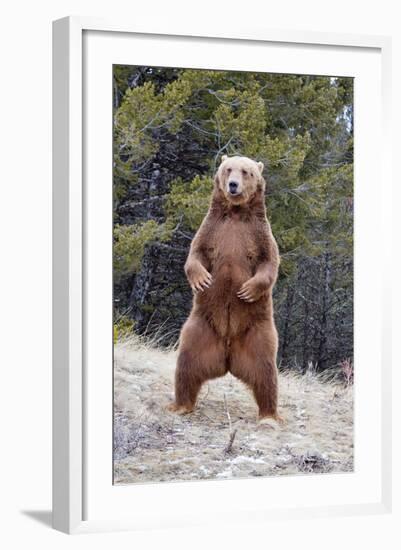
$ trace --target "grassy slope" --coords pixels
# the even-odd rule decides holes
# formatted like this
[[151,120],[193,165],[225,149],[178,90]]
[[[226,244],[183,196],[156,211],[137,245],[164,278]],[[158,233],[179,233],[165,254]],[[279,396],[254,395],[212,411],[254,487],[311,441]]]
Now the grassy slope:
[[[165,407],[173,399],[173,380],[176,356],[174,352],[166,352],[133,342],[115,345],[115,483],[154,482],[162,481],[244,477],[321,472],[345,472],[353,469],[353,401],[352,388],[323,382],[314,374],[299,376],[281,373],[279,409],[288,422],[282,427],[259,425],[256,420],[257,410],[251,394],[243,384],[230,375],[206,384],[201,392],[196,411],[190,415],[178,416],[166,411]],[[236,433],[231,452],[225,452],[231,434],[236,429]]]

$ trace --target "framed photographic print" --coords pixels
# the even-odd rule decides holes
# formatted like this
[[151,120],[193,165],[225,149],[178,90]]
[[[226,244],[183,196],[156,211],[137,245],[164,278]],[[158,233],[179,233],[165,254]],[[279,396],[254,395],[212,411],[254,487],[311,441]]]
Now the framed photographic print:
[[389,180],[387,149],[390,42],[387,38],[250,30],[151,29],[86,18],[67,18],[54,22],[53,66],[54,106],[54,236],[53,481],[54,527],[67,532],[187,525],[218,521],[265,521],[273,517],[304,517],[315,514],[356,514],[389,511],[391,482],[390,455],[391,364],[388,350],[386,256],[383,248]]

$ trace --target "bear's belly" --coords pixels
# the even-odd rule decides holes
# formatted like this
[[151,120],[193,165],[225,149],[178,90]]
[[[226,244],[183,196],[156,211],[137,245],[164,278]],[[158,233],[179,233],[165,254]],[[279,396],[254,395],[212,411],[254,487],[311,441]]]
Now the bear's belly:
[[256,239],[251,230],[249,224],[233,219],[228,219],[221,223],[208,244],[206,253],[207,259],[207,267],[213,278],[212,286],[203,292],[197,293],[195,302],[199,309],[200,314],[205,317],[219,335],[225,338],[234,337],[249,328],[255,320],[265,309],[265,305],[259,301],[251,304],[239,299],[237,293],[245,282],[254,275],[256,267],[257,249]]
[[238,291],[244,282],[248,280],[253,274],[253,270],[251,264],[241,264],[233,258],[225,258],[223,261],[217,262],[211,267],[211,273],[216,290],[225,290]]
[[211,272],[213,279],[212,285],[206,290],[197,294],[196,301],[202,313],[220,336],[227,338],[235,337],[249,328],[254,321],[256,316],[260,316],[259,309],[263,308],[263,304],[256,302],[252,304],[244,301],[238,298],[237,294],[244,282],[254,275],[254,270],[251,263],[241,263],[236,259],[229,257],[225,257],[211,266]]

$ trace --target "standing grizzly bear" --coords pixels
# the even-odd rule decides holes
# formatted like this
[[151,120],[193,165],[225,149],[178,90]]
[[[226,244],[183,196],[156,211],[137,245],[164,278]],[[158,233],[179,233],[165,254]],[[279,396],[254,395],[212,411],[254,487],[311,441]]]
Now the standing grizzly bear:
[[279,263],[278,248],[266,216],[264,195],[265,182],[262,176],[263,164],[244,157],[223,157],[215,177],[215,184],[209,210],[193,240],[185,267],[185,272],[194,294],[192,310],[181,331],[175,379],[175,402],[168,406],[170,410],[182,414],[193,411],[198,393],[203,382],[230,372],[251,388],[258,406],[260,419],[272,418],[281,421],[277,411],[277,397],[278,389],[276,359],[278,339],[273,317],[272,290],[277,278]]

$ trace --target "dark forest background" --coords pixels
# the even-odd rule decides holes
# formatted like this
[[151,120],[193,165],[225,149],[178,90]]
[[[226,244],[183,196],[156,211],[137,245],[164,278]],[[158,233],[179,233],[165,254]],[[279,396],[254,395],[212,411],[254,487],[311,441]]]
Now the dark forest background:
[[353,347],[353,80],[349,78],[145,67],[115,65],[113,74],[114,158],[114,341],[134,332],[147,335],[160,345],[169,345],[177,341],[180,329],[190,310],[192,297],[183,269],[191,240],[208,208],[214,173],[222,155],[244,155],[264,162],[267,186],[266,201],[268,216],[280,249],[282,261],[279,279],[274,292],[275,317],[280,339],[279,364],[285,368],[326,370],[352,361]]

